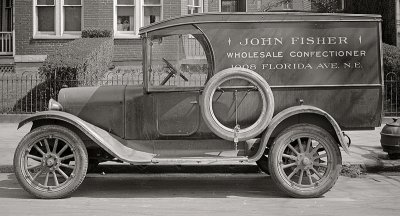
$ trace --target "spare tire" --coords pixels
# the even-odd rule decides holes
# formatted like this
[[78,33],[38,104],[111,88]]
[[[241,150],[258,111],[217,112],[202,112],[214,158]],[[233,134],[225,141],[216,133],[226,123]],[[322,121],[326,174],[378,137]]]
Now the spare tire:
[[[222,138],[228,140],[235,140],[235,136],[237,141],[244,141],[256,137],[264,131],[271,121],[274,111],[274,99],[272,91],[269,85],[262,76],[251,70],[242,68],[229,68],[216,73],[207,83],[201,96],[201,110],[204,121],[213,133]],[[213,109],[213,97],[217,89],[220,88],[221,84],[234,79],[241,79],[253,84],[261,95],[262,105],[261,114],[253,124],[245,128],[238,129],[235,135],[235,128],[230,128],[222,124],[217,118]]]

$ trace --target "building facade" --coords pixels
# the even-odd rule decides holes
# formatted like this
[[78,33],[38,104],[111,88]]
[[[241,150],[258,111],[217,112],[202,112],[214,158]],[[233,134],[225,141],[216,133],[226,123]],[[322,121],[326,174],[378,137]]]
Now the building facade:
[[0,58],[12,58],[15,63],[32,62],[42,62],[52,52],[64,44],[79,37],[83,28],[99,28],[112,30],[114,35],[114,61],[141,61],[141,44],[138,32],[141,27],[160,20],[188,14],[210,12],[254,12],[264,10],[266,5],[273,5],[273,9],[280,9],[311,10],[310,0],[292,0],[282,4],[276,4],[277,0],[1,0],[0,45]]

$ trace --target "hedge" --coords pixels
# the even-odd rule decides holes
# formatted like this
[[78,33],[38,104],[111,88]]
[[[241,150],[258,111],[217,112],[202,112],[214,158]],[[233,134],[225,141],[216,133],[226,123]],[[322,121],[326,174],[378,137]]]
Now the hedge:
[[[15,105],[14,109],[18,111],[18,107],[37,107],[37,110],[32,110],[34,111],[43,110],[47,104],[48,100],[51,98],[57,99],[58,92],[61,88],[66,86],[71,87],[91,85],[96,84],[104,75],[108,70],[113,58],[113,50],[114,44],[112,38],[81,38],[67,43],[55,52],[47,57],[43,64],[39,69],[39,75],[44,81],[33,89],[34,92],[28,92],[24,97],[19,99]],[[33,103],[39,103],[32,105],[30,101]],[[33,93],[37,91],[37,95]]]
[[82,31],[82,35],[81,33],[82,38],[103,38],[112,37],[112,33],[111,31],[107,29],[91,28],[87,28],[83,30]]
[[398,48],[398,47],[386,44],[383,44],[383,62],[385,75],[391,72],[392,72],[399,76],[400,74],[400,48]]
[[113,57],[113,40],[110,38],[81,38],[73,41],[67,44],[48,57],[39,69],[39,75],[46,79],[67,80],[73,80],[84,81],[88,79],[88,78],[95,81],[101,78],[107,72],[108,68],[112,61]]

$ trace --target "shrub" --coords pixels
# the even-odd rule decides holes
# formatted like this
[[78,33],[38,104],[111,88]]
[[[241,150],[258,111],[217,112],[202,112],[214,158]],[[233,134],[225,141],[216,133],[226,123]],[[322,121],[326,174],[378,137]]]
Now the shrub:
[[112,31],[111,31],[107,29],[91,28],[85,28],[87,29],[82,30],[82,35],[81,33],[82,38],[105,38],[112,37]]
[[400,48],[398,48],[398,47],[386,44],[383,44],[383,59],[384,69],[385,75],[391,72],[395,73],[396,75],[400,75]]
[[55,83],[52,88],[50,94],[45,94],[48,96],[44,99],[47,101],[51,98],[56,98],[59,90],[65,85],[69,87],[83,86],[87,85],[96,84],[98,80],[102,78],[107,71],[113,57],[113,38],[82,38],[70,42],[65,45],[52,54],[47,58],[39,69],[39,75],[48,82]]

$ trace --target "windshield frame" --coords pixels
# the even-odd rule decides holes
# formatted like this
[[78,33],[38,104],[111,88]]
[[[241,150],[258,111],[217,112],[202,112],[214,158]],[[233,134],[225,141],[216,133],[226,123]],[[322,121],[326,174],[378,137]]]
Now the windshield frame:
[[210,42],[206,35],[194,24],[178,26],[162,29],[156,31],[150,32],[142,36],[143,54],[143,73],[144,87],[146,92],[158,92],[181,91],[200,91],[204,88],[204,84],[203,86],[157,86],[151,85],[150,81],[151,77],[152,69],[152,46],[153,44],[152,39],[166,37],[175,35],[190,34],[194,34],[202,36],[202,40],[197,40],[201,45],[204,50],[206,57],[208,68],[207,76],[205,84],[209,80],[214,73],[215,66],[214,62],[214,56]]

